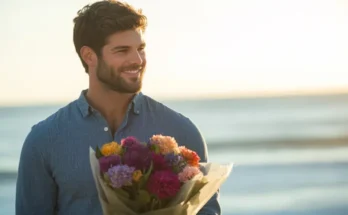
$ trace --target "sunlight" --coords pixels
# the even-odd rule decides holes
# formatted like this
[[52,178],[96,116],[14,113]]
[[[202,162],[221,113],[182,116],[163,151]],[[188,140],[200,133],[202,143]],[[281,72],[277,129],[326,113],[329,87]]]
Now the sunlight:
[[[347,4],[343,1],[318,1],[314,0],[298,1],[278,1],[274,0],[258,1],[217,1],[213,3],[206,1],[176,1],[162,2],[150,0],[144,1],[131,0],[127,2],[143,9],[149,20],[149,26],[146,34],[148,47],[147,46],[148,66],[143,91],[155,97],[175,98],[192,97],[261,95],[273,94],[327,92],[348,92],[348,53]],[[57,7],[52,9],[49,3],[41,0],[38,8],[34,3],[25,3],[28,8],[16,16],[16,0],[5,4],[5,8],[1,9],[1,23],[7,33],[0,35],[2,49],[0,89],[0,104],[14,103],[57,102],[75,99],[79,94],[81,89],[88,86],[87,77],[74,50],[72,39],[72,20],[78,9],[91,1],[79,0],[66,7]],[[2,21],[12,18],[12,24]],[[14,28],[19,22],[21,27]]]

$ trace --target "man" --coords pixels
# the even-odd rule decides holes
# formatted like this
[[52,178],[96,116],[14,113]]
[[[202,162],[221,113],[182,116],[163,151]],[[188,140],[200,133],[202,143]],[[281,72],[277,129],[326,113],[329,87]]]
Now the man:
[[[196,127],[189,119],[141,93],[142,81],[146,65],[144,33],[147,23],[146,17],[139,11],[127,4],[114,1],[102,1],[86,6],[78,12],[78,16],[74,20],[74,45],[89,78],[89,88],[82,91],[80,97],[44,120],[33,126],[23,145],[18,172],[16,200],[16,215],[48,215],[52,214],[67,215],[77,215],[81,214],[96,215],[102,214],[97,192],[90,167],[89,160],[89,147],[96,147],[108,142],[115,141],[119,143],[121,139],[130,136],[135,136],[139,139],[145,141],[155,134],[174,136],[180,145],[185,145],[198,153],[203,162],[207,161],[207,150],[206,145],[200,133]],[[198,214],[210,215],[221,214],[217,192]]]

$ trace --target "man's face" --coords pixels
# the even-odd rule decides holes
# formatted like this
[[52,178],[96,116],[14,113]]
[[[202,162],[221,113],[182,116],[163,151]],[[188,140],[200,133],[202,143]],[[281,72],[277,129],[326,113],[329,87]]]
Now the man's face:
[[109,37],[106,44],[101,51],[102,55],[99,59],[96,73],[98,80],[111,90],[123,93],[135,93],[140,91],[142,86],[142,81],[146,66],[145,45],[143,38],[142,31],[140,30],[127,30],[127,31],[116,33]]

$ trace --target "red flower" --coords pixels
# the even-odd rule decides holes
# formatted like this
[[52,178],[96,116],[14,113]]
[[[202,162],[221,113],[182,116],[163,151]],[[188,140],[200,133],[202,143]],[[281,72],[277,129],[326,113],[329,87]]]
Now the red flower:
[[155,171],[164,170],[170,170],[170,168],[167,164],[165,158],[164,160],[164,156],[160,154],[152,153],[153,170]]
[[168,170],[165,170],[161,171],[157,171],[155,172],[151,175],[147,184],[147,189],[150,193],[155,195],[160,199],[165,199],[170,198],[175,196],[180,189],[181,185],[177,175],[172,172],[172,171]]

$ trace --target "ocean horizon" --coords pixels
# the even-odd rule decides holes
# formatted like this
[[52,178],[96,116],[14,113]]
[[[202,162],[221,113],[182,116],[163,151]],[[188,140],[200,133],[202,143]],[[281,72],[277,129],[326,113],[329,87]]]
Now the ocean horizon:
[[[203,100],[165,100],[161,102],[190,118],[198,127],[207,141],[210,161],[225,163],[230,162],[234,163],[233,171],[221,189],[220,201],[224,215],[238,214],[243,215],[339,215],[348,214],[348,207],[346,203],[348,196],[348,94],[339,95],[303,96],[268,97],[262,98],[207,99]],[[1,146],[0,155],[0,215],[15,215],[14,205],[15,199],[15,186],[19,156],[23,142],[32,125],[46,118],[67,104],[63,103],[52,105],[38,105],[7,107],[0,107],[0,142]]]

